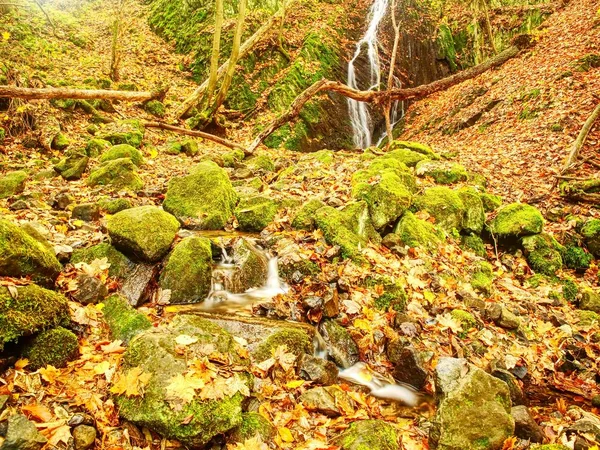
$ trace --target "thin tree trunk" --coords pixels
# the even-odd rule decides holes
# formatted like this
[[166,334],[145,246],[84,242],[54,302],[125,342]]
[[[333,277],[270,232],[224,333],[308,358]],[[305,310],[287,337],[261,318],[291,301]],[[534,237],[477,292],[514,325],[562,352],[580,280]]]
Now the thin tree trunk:
[[239,149],[247,153],[247,149],[243,146],[227,139],[207,133],[199,131],[191,130],[171,125],[161,122],[144,122],[143,125],[149,128],[157,128],[171,131],[182,134],[198,137],[215,142],[226,147],[233,149]]
[[583,126],[578,136],[572,145],[566,162],[561,171],[561,175],[568,171],[575,162],[576,161],[580,151],[583,146],[592,127],[594,123],[600,115],[600,104],[598,104],[586,121]]
[[[248,39],[240,47],[238,60],[247,55],[250,51],[264,36],[271,28],[278,17],[281,17],[283,11],[280,9]],[[208,80],[205,80],[174,112],[173,117],[179,119],[183,118],[198,102],[208,87]],[[220,66],[217,72],[217,78],[223,77],[229,65],[229,59],[225,63]]]
[[112,81],[119,81],[119,68],[120,60],[119,43],[121,31],[122,12],[124,0],[118,0],[115,17],[112,28],[111,60],[110,65],[110,77]]
[[55,33],[56,29],[55,25],[43,7],[39,1],[40,0],[34,0],[36,4],[44,15],[46,19],[52,28]]
[[[400,24],[396,17],[396,12],[397,4],[396,0],[392,0],[391,5],[392,24],[394,31],[394,41],[390,64],[387,88],[389,93],[393,87],[394,79],[394,73],[396,61],[396,55],[398,50],[400,37]],[[390,115],[393,101],[388,97],[384,110],[386,125],[386,131],[388,140],[387,143],[388,150],[393,139],[393,132]]]
[[484,0],[482,0],[484,10],[484,14],[486,26],[486,30],[491,47],[494,55],[497,54],[497,48],[495,44],[493,32],[490,19],[489,10],[487,4]]
[[27,88],[7,86],[0,86],[0,98],[19,98],[28,100],[43,99],[100,99],[130,101],[136,101],[143,102],[164,97],[165,91],[157,92],[116,91],[110,90],[92,90],[65,88]]
[[210,71],[207,89],[204,102],[206,105],[210,105],[215,91],[218,79],[219,60],[220,54],[220,47],[221,33],[224,17],[223,4],[223,0],[216,0],[215,8],[215,29],[213,37],[212,54],[211,53]]

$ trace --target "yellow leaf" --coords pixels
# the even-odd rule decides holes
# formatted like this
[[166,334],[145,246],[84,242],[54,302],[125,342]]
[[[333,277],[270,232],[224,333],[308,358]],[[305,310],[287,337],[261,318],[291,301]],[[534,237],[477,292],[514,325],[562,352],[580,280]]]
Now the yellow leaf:
[[168,398],[176,400],[180,400],[186,403],[192,402],[196,394],[196,390],[203,388],[205,386],[205,382],[201,379],[194,376],[189,373],[185,375],[179,374],[172,378],[169,385],[167,385],[166,390]]
[[8,32],[6,31],[2,33],[3,39],[4,41],[8,41],[10,38],[11,34]]
[[294,438],[291,432],[288,428],[284,427],[279,427],[278,429],[278,433],[281,438],[284,442],[293,442]]
[[153,159],[157,157],[158,155],[158,151],[155,147],[151,147],[148,152],[148,157],[151,159]]
[[21,370],[26,367],[29,363],[29,360],[25,358],[21,358],[15,362],[14,366],[16,370]]
[[370,322],[364,319],[356,319],[353,324],[356,328],[369,332],[370,332],[372,328]]
[[104,374],[106,372],[110,369],[110,364],[108,361],[104,361],[100,363],[96,365],[95,365],[93,370],[95,374],[100,375]]
[[175,342],[179,345],[186,346],[194,343],[198,341],[198,338],[183,334],[176,337]]
[[434,293],[428,290],[425,290],[423,294],[426,300],[430,303],[434,301],[436,297]]
[[144,388],[148,383],[152,375],[148,373],[144,373],[140,367],[135,367],[129,370],[125,375],[120,374],[117,380],[110,390],[111,392],[119,395],[123,394],[127,397],[143,396]]
[[304,384],[304,380],[295,380],[287,383],[286,386],[287,388],[294,389],[299,387],[303,385]]
[[60,374],[60,371],[52,365],[49,365],[44,368],[38,370],[42,378],[42,379],[51,384],[55,384],[56,380]]

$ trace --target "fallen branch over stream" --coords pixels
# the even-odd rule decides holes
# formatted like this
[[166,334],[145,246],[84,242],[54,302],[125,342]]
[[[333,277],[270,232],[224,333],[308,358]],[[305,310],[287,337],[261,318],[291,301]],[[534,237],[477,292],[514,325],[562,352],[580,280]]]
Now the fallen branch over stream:
[[64,88],[28,88],[9,86],[0,86],[0,98],[19,98],[28,100],[45,99],[70,99],[91,100],[95,99],[116,100],[136,102],[143,102],[163,98],[166,92],[164,90],[152,92],[122,91],[104,90],[95,90]]

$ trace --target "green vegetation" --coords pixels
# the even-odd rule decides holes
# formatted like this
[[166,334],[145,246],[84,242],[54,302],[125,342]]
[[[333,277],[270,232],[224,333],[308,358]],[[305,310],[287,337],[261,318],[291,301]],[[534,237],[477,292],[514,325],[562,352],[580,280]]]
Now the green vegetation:
[[66,367],[67,363],[75,359],[79,356],[79,345],[77,337],[73,332],[61,327],[57,327],[40,333],[27,343],[23,351],[23,356],[29,360],[29,366],[32,370],[36,370],[51,365],[57,368]]
[[136,335],[143,331],[152,327],[152,324],[147,317],[130,306],[126,298],[117,295],[113,295],[104,300],[103,317],[109,328],[112,338],[122,340],[127,343]]

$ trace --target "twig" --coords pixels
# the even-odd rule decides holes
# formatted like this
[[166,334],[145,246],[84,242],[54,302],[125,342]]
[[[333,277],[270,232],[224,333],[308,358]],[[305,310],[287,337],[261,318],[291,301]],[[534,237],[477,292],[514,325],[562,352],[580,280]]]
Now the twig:
[[243,146],[227,139],[207,133],[199,131],[191,130],[175,126],[160,122],[144,122],[143,125],[150,128],[157,128],[172,131],[178,133],[202,138],[220,144],[229,148],[242,150],[246,155],[247,149]]

